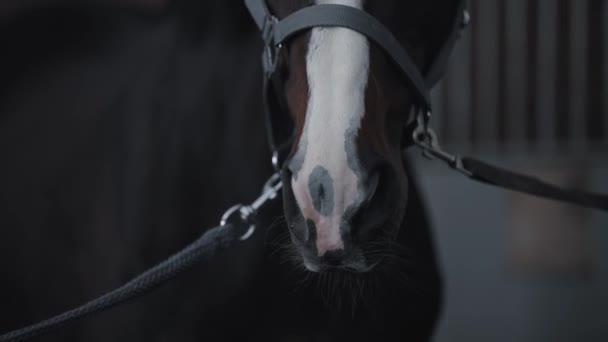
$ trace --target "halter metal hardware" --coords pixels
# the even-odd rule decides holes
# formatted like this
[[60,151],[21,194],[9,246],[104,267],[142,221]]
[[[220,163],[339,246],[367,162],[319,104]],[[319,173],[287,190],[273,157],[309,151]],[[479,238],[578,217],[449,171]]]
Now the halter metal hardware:
[[469,11],[465,9],[463,9],[462,14],[462,20],[460,25],[460,29],[465,29],[469,24],[471,20],[471,16]]
[[270,78],[276,69],[278,62],[278,57],[282,48],[282,44],[275,45],[265,45],[262,61],[263,59],[263,67],[267,78]]
[[275,42],[274,35],[275,27],[278,22],[277,18],[273,16],[267,16],[264,21],[262,29],[262,37],[265,44],[263,55],[263,60],[262,62],[264,70],[268,78],[275,71],[279,54],[283,44]]
[[223,226],[230,224],[236,227],[248,226],[247,228],[239,240],[243,241],[248,239],[254,233],[256,226],[256,217],[260,209],[277,196],[282,186],[281,178],[279,173],[275,173],[268,179],[263,188],[261,195],[250,205],[238,204],[228,209],[223,215],[219,225]]
[[279,173],[281,169],[281,167],[279,157],[279,151],[275,149],[273,149],[272,154],[271,162],[275,172]]
[[441,148],[436,133],[429,127],[430,111],[423,114],[418,114],[417,126],[413,133],[413,140],[415,144],[423,150],[423,155],[430,160],[435,158],[443,161],[449,165],[452,168],[464,174],[469,177],[473,176],[472,172],[466,169],[460,156],[450,154]]

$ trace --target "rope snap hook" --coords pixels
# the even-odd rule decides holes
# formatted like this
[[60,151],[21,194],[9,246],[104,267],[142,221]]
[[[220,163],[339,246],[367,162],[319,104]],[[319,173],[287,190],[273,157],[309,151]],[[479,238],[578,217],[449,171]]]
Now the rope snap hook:
[[282,185],[280,174],[277,172],[268,179],[264,186],[261,194],[254,202],[249,205],[239,204],[233,206],[226,211],[222,216],[220,223],[221,226],[231,225],[232,226],[242,230],[244,232],[239,238],[240,241],[244,241],[250,238],[256,230],[256,220],[259,210],[268,204],[272,200],[277,197]]

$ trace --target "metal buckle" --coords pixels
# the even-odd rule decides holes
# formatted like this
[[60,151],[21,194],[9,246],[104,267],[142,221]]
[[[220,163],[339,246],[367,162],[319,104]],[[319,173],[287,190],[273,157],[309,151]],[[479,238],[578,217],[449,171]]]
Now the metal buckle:
[[270,201],[276,198],[282,186],[281,178],[279,173],[274,173],[267,181],[264,186],[261,194],[252,204],[248,205],[238,204],[228,209],[222,216],[220,223],[221,226],[225,226],[228,224],[235,226],[248,226],[244,233],[238,239],[242,241],[247,240],[255,232],[256,224],[255,226],[256,217],[260,209],[266,205]]
[[431,114],[429,110],[428,112],[419,114],[417,120],[417,126],[413,133],[413,140],[415,144],[423,150],[423,156],[431,160],[436,158],[445,162],[452,168],[464,174],[470,178],[473,174],[465,168],[460,157],[449,153],[443,150],[440,145],[436,134],[429,126],[429,121]]

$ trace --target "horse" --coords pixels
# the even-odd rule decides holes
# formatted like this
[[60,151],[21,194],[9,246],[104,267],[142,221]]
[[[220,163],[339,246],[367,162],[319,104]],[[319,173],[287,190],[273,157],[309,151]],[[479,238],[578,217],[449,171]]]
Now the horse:
[[[8,11],[0,32],[4,47],[0,93],[0,245],[2,280],[0,295],[0,331],[7,331],[66,309],[120,284],[174,252],[215,224],[229,205],[253,199],[273,170],[263,119],[259,37],[241,2],[174,1],[92,2],[81,4],[58,2],[28,2],[29,8]],[[260,219],[253,237],[140,300],[87,321],[80,321],[45,337],[50,341],[208,341],[245,340],[288,341],[430,340],[442,306],[441,279],[432,240],[430,224],[409,161],[401,155],[402,126],[414,102],[409,89],[381,50],[357,33],[340,28],[316,28],[292,38],[280,55],[280,96],[284,97],[296,135],[282,173],[284,188],[282,198]],[[267,0],[270,10],[281,18],[307,5],[336,3],[364,9],[388,27],[412,55],[421,70],[451,28],[449,22],[457,6],[457,0],[364,2],[360,0]]]

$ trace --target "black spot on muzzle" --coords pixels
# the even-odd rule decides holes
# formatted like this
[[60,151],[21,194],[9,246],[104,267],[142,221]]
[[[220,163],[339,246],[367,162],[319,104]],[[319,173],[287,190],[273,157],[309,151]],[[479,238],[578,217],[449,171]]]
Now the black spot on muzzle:
[[324,216],[328,216],[332,214],[334,207],[334,196],[333,181],[327,170],[321,166],[316,166],[310,174],[308,184],[313,205],[316,211]]

